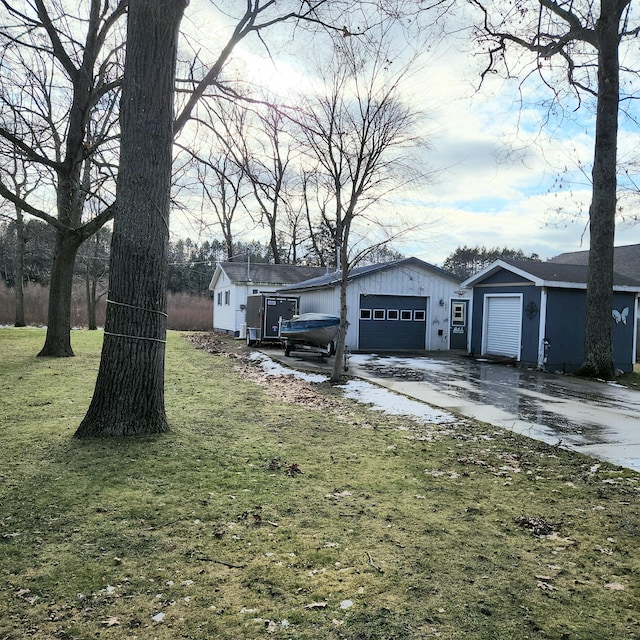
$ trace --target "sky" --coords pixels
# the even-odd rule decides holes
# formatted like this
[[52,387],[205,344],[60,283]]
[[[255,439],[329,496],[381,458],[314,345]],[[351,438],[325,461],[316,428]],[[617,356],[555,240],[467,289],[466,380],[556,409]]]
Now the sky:
[[[398,216],[420,225],[415,231],[393,247],[407,256],[414,256],[439,266],[459,246],[507,247],[538,254],[543,260],[563,252],[589,249],[586,215],[590,200],[589,168],[593,152],[594,112],[587,106],[575,111],[570,103],[566,111],[551,113],[539,103],[550,98],[549,91],[534,79],[522,85],[518,80],[507,81],[492,76],[478,89],[482,59],[475,53],[465,31],[446,38],[420,59],[404,89],[409,99],[417,101],[425,112],[428,147],[424,158],[434,174],[430,182],[412,193],[396,193],[386,204],[390,223]],[[283,96],[313,81],[307,75],[308,64],[295,39],[269,40],[269,34],[264,34],[273,58],[253,41],[238,45],[233,64]],[[213,40],[228,32],[215,15],[207,13],[205,0],[194,0],[187,10],[188,25],[207,25],[207,37]],[[632,221],[640,211],[639,204],[624,201],[623,218],[616,229],[616,245],[640,243],[640,224]],[[623,117],[619,140],[620,158],[631,158],[640,145],[639,129]],[[264,241],[257,229],[251,234]],[[307,49],[313,49],[314,43],[307,41]]]

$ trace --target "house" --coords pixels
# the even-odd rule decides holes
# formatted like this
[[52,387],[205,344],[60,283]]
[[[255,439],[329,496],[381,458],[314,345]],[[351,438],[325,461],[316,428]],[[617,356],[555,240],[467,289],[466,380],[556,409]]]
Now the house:
[[[586,303],[587,266],[552,262],[497,260],[461,284],[472,289],[472,304],[470,338],[470,350],[472,354],[512,358],[516,361],[552,371],[575,372],[582,365]],[[620,274],[614,274],[613,308],[611,316],[615,367],[626,372],[632,371],[635,359],[637,300],[640,295],[640,282]]]
[[[633,279],[640,282],[640,244],[629,245],[614,247],[614,272]],[[570,252],[561,254],[550,259],[548,262],[557,263],[583,265],[588,265],[589,251]]]
[[[415,258],[408,258],[389,262],[358,267],[349,272],[347,290],[348,326],[345,345],[353,351],[408,350],[437,350],[453,348],[466,348],[467,315],[468,301],[460,285],[460,278],[447,271]],[[317,312],[340,316],[340,290],[341,272],[334,272],[279,289],[279,293],[300,296],[300,313]]]
[[247,295],[274,292],[280,287],[312,278],[326,272],[326,268],[283,264],[267,264],[244,262],[218,262],[208,289],[213,292],[213,326],[214,330],[240,336],[246,324],[246,311]]

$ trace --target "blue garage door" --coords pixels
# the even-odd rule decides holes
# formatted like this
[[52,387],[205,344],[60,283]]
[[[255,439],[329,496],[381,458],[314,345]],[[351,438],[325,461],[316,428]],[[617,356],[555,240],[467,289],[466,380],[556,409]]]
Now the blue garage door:
[[359,350],[422,350],[426,348],[427,309],[428,297],[372,295],[360,295],[359,324]]

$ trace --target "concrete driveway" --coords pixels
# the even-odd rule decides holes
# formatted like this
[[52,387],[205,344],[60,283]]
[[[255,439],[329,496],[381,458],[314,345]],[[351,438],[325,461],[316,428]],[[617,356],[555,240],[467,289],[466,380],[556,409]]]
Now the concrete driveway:
[[390,389],[440,408],[449,410],[553,444],[581,452],[640,472],[640,391],[630,390],[619,385],[545,373],[448,353],[439,352],[431,356],[403,357],[357,354],[350,356],[350,373],[375,382]]

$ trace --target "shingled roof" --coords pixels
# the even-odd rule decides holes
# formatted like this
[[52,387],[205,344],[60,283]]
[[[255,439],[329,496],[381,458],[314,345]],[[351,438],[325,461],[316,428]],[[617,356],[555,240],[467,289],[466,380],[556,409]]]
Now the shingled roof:
[[[629,245],[614,247],[614,272],[634,279],[640,282],[640,244]],[[581,251],[577,252],[570,252],[561,254],[547,261],[555,264],[559,263],[581,265],[587,265],[588,261],[589,251]]]
[[324,267],[303,266],[286,264],[272,264],[237,262],[218,262],[210,286],[211,290],[217,279],[218,269],[226,274],[230,281],[236,284],[248,283],[277,286],[297,283],[317,276],[326,272]]
[[[500,269],[505,269],[532,281],[538,286],[555,286],[567,288],[586,288],[588,269],[587,265],[579,264],[570,264],[551,262],[541,262],[526,260],[518,260],[502,259],[493,263],[464,282],[462,286],[472,286],[480,282]],[[614,273],[614,288],[628,288],[640,290],[640,281],[618,273]]]
[[[412,265],[427,269],[457,282],[462,280],[455,274],[414,257],[387,262],[357,267],[349,271],[348,280],[349,281],[377,272],[393,268]],[[341,280],[342,275],[342,271],[338,271],[326,274],[295,284],[290,285],[281,289],[283,291],[299,291],[313,289],[318,289],[337,286]]]

